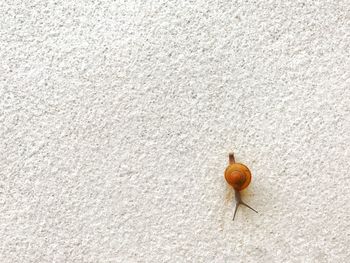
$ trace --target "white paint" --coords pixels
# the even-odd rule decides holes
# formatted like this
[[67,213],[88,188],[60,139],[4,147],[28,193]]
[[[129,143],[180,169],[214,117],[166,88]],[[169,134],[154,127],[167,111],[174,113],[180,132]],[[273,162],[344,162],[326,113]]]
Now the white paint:
[[[350,257],[350,181],[349,177],[350,143],[350,40],[349,1],[141,1],[124,3],[111,1],[18,1],[0,2],[0,132],[0,262],[9,262],[347,262]],[[242,198],[258,210],[259,215],[241,206],[236,221],[232,222],[233,206],[223,175],[231,149],[235,151],[237,160],[250,166],[254,179]]]

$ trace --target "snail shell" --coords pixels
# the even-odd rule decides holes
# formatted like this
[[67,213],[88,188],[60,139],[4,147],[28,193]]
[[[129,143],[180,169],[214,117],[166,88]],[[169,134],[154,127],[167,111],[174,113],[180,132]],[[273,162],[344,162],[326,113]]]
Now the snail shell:
[[226,169],[224,175],[226,180],[228,184],[232,186],[235,190],[240,191],[246,188],[247,188],[251,181],[251,173],[247,166],[244,165],[240,163],[231,163]]

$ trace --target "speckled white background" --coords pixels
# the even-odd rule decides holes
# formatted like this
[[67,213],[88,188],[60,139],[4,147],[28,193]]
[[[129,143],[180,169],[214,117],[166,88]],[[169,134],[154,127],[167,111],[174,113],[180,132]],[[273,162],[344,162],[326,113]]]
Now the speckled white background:
[[[321,262],[350,262],[350,225],[350,5],[350,1],[135,1],[16,1],[0,1],[0,262]],[[243,196],[246,202],[260,211],[258,215],[245,208],[239,208],[236,221],[232,222],[233,207],[232,195],[223,178],[223,172],[227,164],[227,153],[235,150],[237,160],[248,165],[253,173],[253,182]]]

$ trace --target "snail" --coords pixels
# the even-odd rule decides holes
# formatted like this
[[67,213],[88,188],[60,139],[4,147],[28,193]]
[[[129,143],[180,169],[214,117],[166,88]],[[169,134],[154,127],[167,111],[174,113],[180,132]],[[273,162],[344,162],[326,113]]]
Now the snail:
[[229,153],[229,164],[226,169],[224,174],[226,182],[234,188],[236,204],[233,219],[234,220],[239,205],[243,205],[249,208],[255,212],[258,213],[258,212],[247,204],[243,202],[241,198],[240,191],[246,188],[247,188],[251,181],[251,173],[247,166],[244,165],[240,163],[236,163],[235,160],[234,155],[233,153]]

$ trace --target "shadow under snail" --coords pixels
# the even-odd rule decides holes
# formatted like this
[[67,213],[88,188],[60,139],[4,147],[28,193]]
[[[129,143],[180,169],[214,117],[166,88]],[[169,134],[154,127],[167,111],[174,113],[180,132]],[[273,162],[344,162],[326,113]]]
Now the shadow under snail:
[[240,191],[246,188],[247,188],[251,181],[251,173],[247,166],[244,165],[240,163],[236,163],[235,160],[234,155],[233,153],[229,153],[229,164],[226,169],[224,174],[226,182],[234,188],[236,204],[234,212],[233,219],[234,220],[239,205],[243,205],[249,208],[255,212],[258,213],[258,212],[247,204],[243,202],[241,198]]

